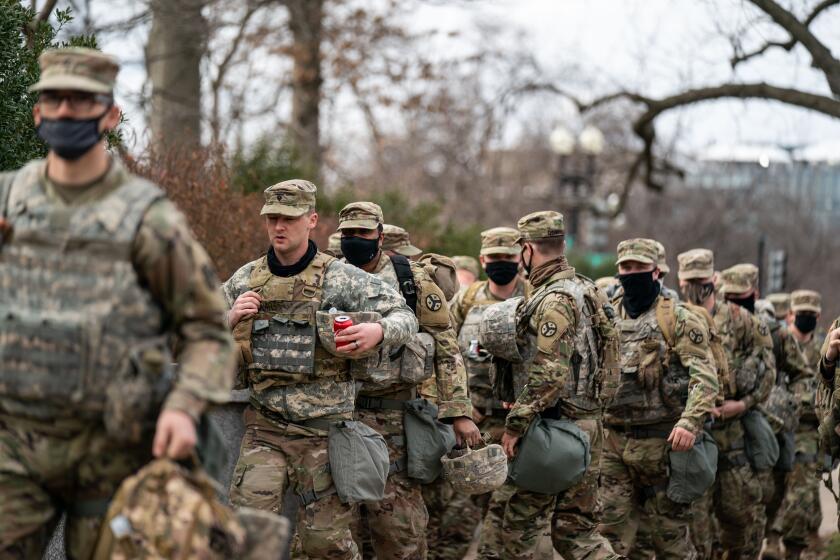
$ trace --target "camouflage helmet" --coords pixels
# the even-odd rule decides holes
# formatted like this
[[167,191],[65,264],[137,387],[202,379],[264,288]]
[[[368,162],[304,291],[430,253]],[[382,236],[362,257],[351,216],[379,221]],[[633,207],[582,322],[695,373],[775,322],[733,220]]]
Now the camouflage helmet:
[[655,241],[657,249],[657,264],[661,272],[662,277],[663,276],[667,275],[670,271],[667,261],[666,251],[664,246],[660,241]]
[[819,293],[815,291],[802,289],[793,291],[790,296],[790,309],[793,313],[810,312],[818,314],[821,313],[821,297]]
[[528,338],[521,339],[518,335],[519,313],[524,305],[524,297],[518,296],[490,305],[484,309],[479,325],[479,342],[486,351],[495,356],[513,363],[523,363],[528,361],[533,354],[534,350]]
[[456,492],[471,495],[484,494],[500,488],[504,483],[508,474],[508,466],[506,454],[501,446],[497,444],[491,444],[477,449],[471,449],[461,450],[455,449],[441,459],[444,479],[450,483]]
[[756,299],[755,304],[755,309],[756,315],[763,316],[769,320],[776,321],[776,313],[775,308],[773,304],[770,300],[765,298]]
[[773,304],[775,312],[775,317],[780,320],[785,318],[790,308],[791,297],[790,293],[778,292],[767,295],[767,299]]

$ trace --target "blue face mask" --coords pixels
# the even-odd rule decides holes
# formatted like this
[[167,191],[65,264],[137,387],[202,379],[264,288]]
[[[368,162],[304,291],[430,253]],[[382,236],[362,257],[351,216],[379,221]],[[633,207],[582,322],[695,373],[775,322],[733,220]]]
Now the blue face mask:
[[63,159],[68,160],[77,160],[85,154],[99,142],[103,133],[99,131],[99,121],[110,110],[110,106],[105,112],[98,116],[90,119],[49,119],[42,117],[37,129],[38,136],[48,145],[50,149]]

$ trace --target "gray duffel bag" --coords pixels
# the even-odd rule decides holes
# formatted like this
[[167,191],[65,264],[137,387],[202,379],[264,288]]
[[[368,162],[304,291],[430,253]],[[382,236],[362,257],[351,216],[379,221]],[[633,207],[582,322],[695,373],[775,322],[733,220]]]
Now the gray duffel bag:
[[405,402],[404,426],[405,430],[407,453],[407,476],[424,484],[431,483],[439,477],[442,471],[441,458],[451,451],[456,442],[454,431],[452,427],[437,420],[438,409],[435,405],[424,399],[416,399]]
[[572,421],[561,419],[549,419],[538,417],[533,421],[520,441],[516,455],[509,468],[509,478],[514,485],[528,491],[543,494],[558,494],[573,486],[581,480],[590,463],[590,442],[588,434]]
[[353,421],[341,421],[330,425],[328,440],[328,449],[331,473],[340,500],[346,504],[369,501],[378,501],[383,499],[390,465],[389,454],[385,439],[373,429],[361,422]]

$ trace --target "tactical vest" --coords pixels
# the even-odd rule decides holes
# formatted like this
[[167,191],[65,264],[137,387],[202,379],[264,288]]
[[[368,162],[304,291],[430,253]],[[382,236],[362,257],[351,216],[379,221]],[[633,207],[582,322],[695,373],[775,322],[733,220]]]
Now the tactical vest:
[[491,299],[476,299],[477,294],[487,285],[487,281],[473,282],[464,295],[463,304],[467,312],[458,335],[458,344],[465,363],[468,375],[468,383],[471,400],[478,409],[502,409],[501,401],[492,398],[491,367],[491,355],[479,346],[479,327],[484,309],[499,301]]
[[[679,418],[684,409],[688,395],[689,373],[674,350],[674,341],[663,331],[664,315],[675,313],[675,302],[666,296],[660,295],[655,304],[637,318],[617,319],[621,345],[621,375],[616,394],[607,405],[604,421],[609,425],[642,425],[673,421]],[[646,388],[639,377],[647,368],[654,368],[659,381],[652,388]],[[615,304],[621,305],[620,297]]]
[[[565,295],[573,300],[579,315],[574,336],[574,350],[571,360],[571,371],[559,395],[557,406],[565,413],[574,417],[579,412],[591,413],[601,409],[601,391],[606,379],[612,375],[607,370],[615,367],[617,344],[617,338],[607,317],[603,308],[604,302],[598,301],[593,291],[589,290],[581,277],[576,276],[571,278],[562,278],[555,280],[536,289],[526,303],[522,313],[522,322],[529,322],[533,314],[547,296],[557,293]],[[536,334],[529,330],[529,336],[535,338]]]
[[148,291],[142,287],[132,260],[132,248],[142,219],[151,204],[165,196],[157,186],[133,176],[101,200],[74,207],[65,207],[49,202],[39,173],[44,164],[34,161],[15,174],[5,193],[0,184],[0,213],[4,213],[14,229],[12,237],[0,249],[0,410],[6,413],[45,419],[76,417],[95,419],[101,416],[106,404],[106,388],[124,375],[130,375],[136,351],[160,340],[164,316]]
[[268,268],[267,258],[263,257],[254,264],[247,289],[260,293],[262,300],[259,310],[253,317],[239,322],[234,329],[234,338],[242,349],[252,402],[259,409],[279,414],[286,420],[296,422],[327,415],[352,412],[355,392],[350,375],[350,360],[330,354],[318,340],[316,313],[320,309],[323,296],[323,284],[327,268],[336,259],[319,251],[307,268],[299,274],[289,277],[275,276]]

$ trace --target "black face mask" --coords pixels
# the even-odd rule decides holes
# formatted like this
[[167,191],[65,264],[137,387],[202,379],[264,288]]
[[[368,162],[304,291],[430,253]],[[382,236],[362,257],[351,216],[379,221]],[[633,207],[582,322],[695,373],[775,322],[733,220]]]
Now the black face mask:
[[755,310],[755,295],[754,293],[749,296],[745,298],[740,298],[726,297],[727,301],[729,301],[747,309],[750,313],[754,314]]
[[519,263],[511,261],[494,261],[486,263],[485,271],[490,280],[499,285],[507,285],[515,279],[518,272]]
[[808,334],[815,330],[817,323],[817,316],[810,313],[805,313],[801,314],[796,314],[794,320],[795,327],[803,334]]
[[680,288],[684,298],[689,302],[696,305],[701,305],[714,293],[715,287],[713,282],[703,283],[689,281],[688,283]]
[[341,237],[341,247],[342,253],[348,262],[353,265],[359,267],[363,266],[371,262],[375,258],[379,251],[379,238],[367,239],[360,237]]
[[660,293],[660,286],[659,282],[653,279],[653,271],[624,274],[620,274],[618,277],[624,291],[624,295],[621,303],[631,318],[636,318],[644,312],[649,309]]
[[94,118],[81,120],[71,119],[49,119],[42,117],[37,129],[38,136],[61,158],[67,160],[77,160],[97,144],[102,137],[103,133],[99,131],[99,121],[110,110],[110,106],[105,112]]
[[520,254],[521,258],[521,262],[524,270],[526,274],[526,276],[530,274],[532,266],[530,261],[526,261],[525,256],[525,248],[523,245],[523,248]]

